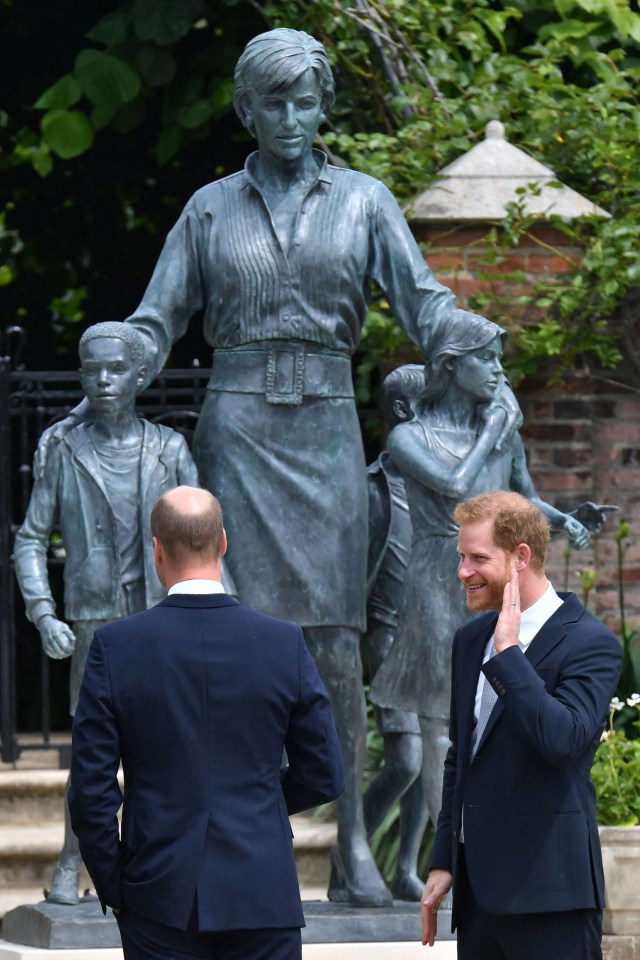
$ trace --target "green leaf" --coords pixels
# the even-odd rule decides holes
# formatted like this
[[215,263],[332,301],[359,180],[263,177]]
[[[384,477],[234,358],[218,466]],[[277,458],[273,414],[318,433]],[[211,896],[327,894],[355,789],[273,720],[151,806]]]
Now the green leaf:
[[174,77],[176,70],[176,62],[174,56],[169,52],[150,45],[146,45],[140,50],[135,62],[137,68],[144,79],[151,86],[159,86],[169,83]]
[[166,163],[175,156],[182,144],[183,140],[183,134],[179,127],[175,126],[170,126],[163,129],[157,141],[154,152],[158,163],[162,165]]
[[177,41],[187,34],[193,25],[206,11],[201,0],[163,0],[162,4],[154,0],[135,0],[133,7],[134,26],[136,34],[141,40],[154,42],[161,46],[167,46]]
[[217,82],[211,100],[211,104],[214,112],[219,113],[227,108],[233,103],[234,91],[234,83],[232,79],[224,79]]
[[43,116],[41,123],[41,129],[44,140],[57,155],[64,159],[68,159],[80,155],[90,148],[94,139],[94,133],[91,125],[86,115],[82,111],[52,110]]
[[210,101],[203,99],[199,99],[178,111],[176,118],[181,125],[187,129],[193,129],[198,127],[207,122],[211,117],[213,113],[213,108]]
[[587,22],[573,19],[569,19],[558,23],[547,24],[539,30],[539,36],[541,40],[545,40],[551,37],[560,41],[564,41],[571,39],[581,38],[589,35],[603,25],[602,21],[593,21]]
[[130,18],[128,14],[122,9],[117,9],[101,18],[98,22],[86,35],[87,39],[102,44],[107,47],[116,45],[123,42],[126,36],[127,28]]
[[122,104],[134,100],[141,90],[141,81],[139,76],[131,66],[113,55],[101,51],[86,49],[77,54],[75,65],[75,74],[84,92],[93,103],[103,109],[118,109]]
[[59,79],[40,96],[34,105],[36,109],[52,110],[57,109],[66,109],[76,103],[82,95],[81,87],[75,77],[71,74],[67,74]]

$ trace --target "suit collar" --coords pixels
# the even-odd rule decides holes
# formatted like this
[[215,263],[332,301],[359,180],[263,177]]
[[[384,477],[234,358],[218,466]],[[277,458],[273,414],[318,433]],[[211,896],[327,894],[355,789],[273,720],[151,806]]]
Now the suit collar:
[[566,624],[578,621],[584,613],[584,608],[574,593],[558,593],[563,603],[542,626],[529,645],[525,655],[534,666],[541,662],[549,653],[566,635]]
[[222,593],[204,594],[186,594],[174,593],[164,598],[157,606],[169,606],[185,608],[196,608],[219,607],[238,605],[238,601],[227,594]]

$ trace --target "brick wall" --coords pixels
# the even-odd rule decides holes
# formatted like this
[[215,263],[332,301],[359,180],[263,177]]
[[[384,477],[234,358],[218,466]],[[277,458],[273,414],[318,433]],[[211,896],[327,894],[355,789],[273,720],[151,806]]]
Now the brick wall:
[[[548,567],[555,586],[572,588],[581,595],[580,571],[586,567],[596,567],[597,583],[589,598],[589,607],[615,629],[619,626],[616,530],[621,519],[631,523],[631,535],[625,543],[624,560],[625,605],[628,622],[640,627],[640,371],[629,360],[616,371],[600,374],[576,374],[551,388],[541,379],[530,378],[518,386],[517,395],[524,414],[523,434],[532,478],[542,499],[567,512],[585,500],[619,505],[620,511],[614,514],[588,551],[571,551],[567,566],[564,538],[553,541]],[[546,224],[532,230],[532,237],[492,265],[486,266],[488,227],[415,226],[416,239],[424,242],[426,257],[437,278],[455,291],[463,305],[474,295],[499,293],[513,299],[509,316],[523,320],[518,297],[529,292],[536,281],[573,271],[580,261],[580,250],[567,245],[567,237]],[[483,310],[492,319],[501,319],[492,315],[490,305]],[[526,319],[535,319],[529,311]]]

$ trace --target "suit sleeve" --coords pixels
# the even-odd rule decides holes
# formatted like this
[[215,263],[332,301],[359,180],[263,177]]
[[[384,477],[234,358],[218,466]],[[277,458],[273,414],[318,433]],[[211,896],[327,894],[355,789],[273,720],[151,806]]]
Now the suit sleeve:
[[72,826],[79,841],[81,855],[95,886],[104,911],[107,905],[118,908],[122,905],[121,880],[121,853],[117,815],[122,802],[122,795],[117,778],[120,761],[120,735],[118,723],[113,711],[109,673],[103,645],[97,632],[90,647],[73,724],[71,773],[68,800]]
[[307,649],[300,630],[298,641],[299,692],[297,702],[292,706],[285,746],[289,765],[282,771],[282,787],[289,815],[336,799],[344,790],[343,768],[340,747],[327,693],[313,660]]
[[535,669],[518,648],[508,648],[487,661],[482,669],[499,696],[506,711],[538,754],[549,764],[561,766],[572,762],[585,750],[598,734],[608,713],[610,701],[615,692],[622,664],[622,654],[619,641],[593,617],[590,625],[580,622],[573,628],[579,632],[562,664],[552,690],[547,690],[542,676],[544,660]]
[[458,744],[457,711],[455,691],[456,659],[457,644],[456,637],[452,645],[450,723],[449,730],[450,745],[445,758],[441,809],[438,815],[436,827],[436,834],[430,860],[429,869],[445,869],[452,873],[453,849],[453,808],[455,788],[457,777],[457,760]]

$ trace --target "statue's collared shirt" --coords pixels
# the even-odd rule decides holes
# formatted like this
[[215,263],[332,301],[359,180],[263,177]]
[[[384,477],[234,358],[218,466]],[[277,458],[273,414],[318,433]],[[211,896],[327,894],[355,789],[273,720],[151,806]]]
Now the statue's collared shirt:
[[318,163],[318,176],[300,205],[289,253],[285,253],[278,240],[266,202],[252,172],[258,160],[255,153],[249,157],[244,170],[204,186],[192,196],[169,235],[142,302],[129,320],[141,331],[149,346],[149,382],[162,366],[173,342],[184,333],[193,314],[204,309],[204,337],[214,347],[233,347],[267,339],[304,340],[350,355],[356,349],[366,314],[370,283],[374,281],[384,290],[396,319],[410,337],[427,352],[430,332],[456,307],[453,293],[435,279],[418,248],[396,199],[381,182],[356,171],[330,166],[321,152],[313,151]]

